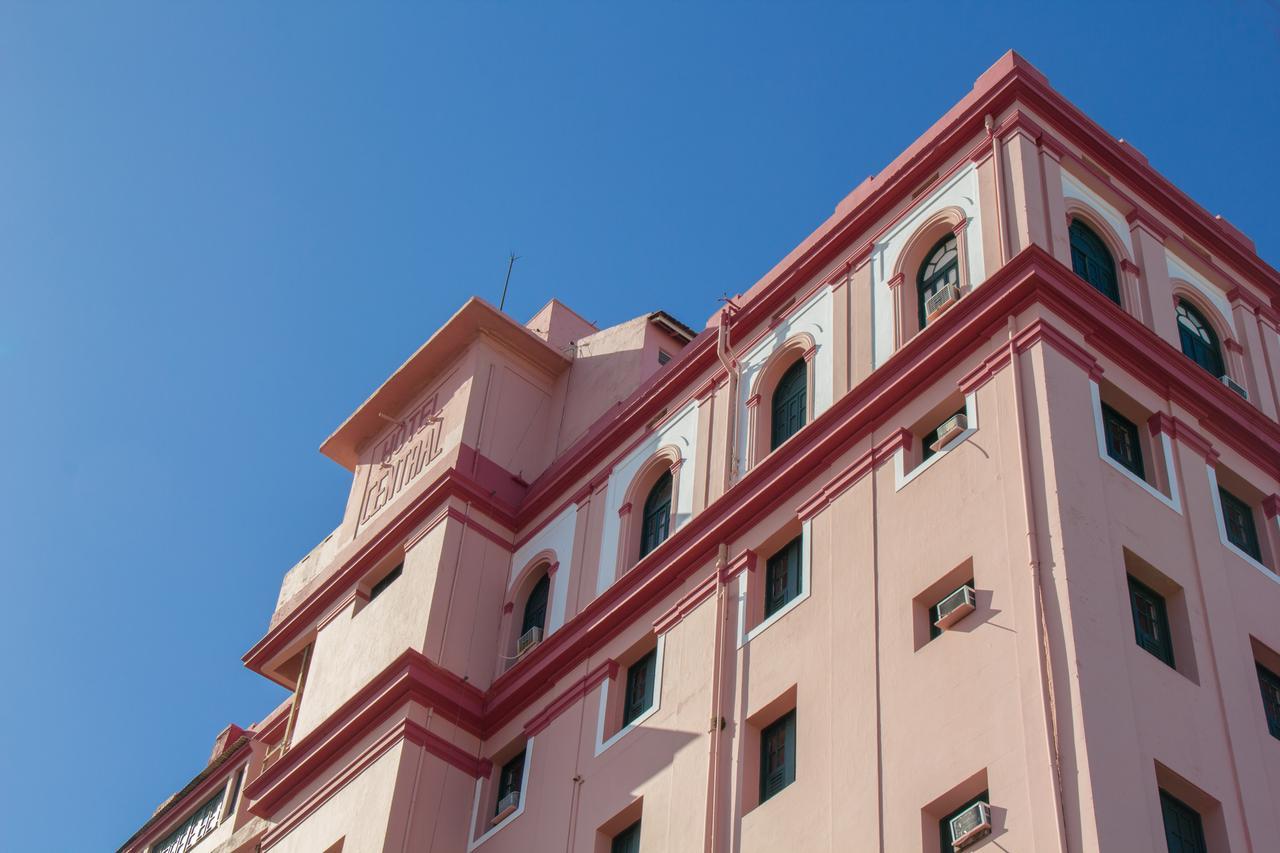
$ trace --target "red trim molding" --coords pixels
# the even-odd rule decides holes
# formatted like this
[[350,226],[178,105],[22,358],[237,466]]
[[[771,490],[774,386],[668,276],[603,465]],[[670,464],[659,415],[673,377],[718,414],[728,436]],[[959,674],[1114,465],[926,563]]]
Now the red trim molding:
[[584,697],[596,686],[605,680],[615,678],[620,668],[616,661],[609,659],[576,681],[541,711],[524,724],[524,732],[529,737],[533,737],[543,730],[562,713]]

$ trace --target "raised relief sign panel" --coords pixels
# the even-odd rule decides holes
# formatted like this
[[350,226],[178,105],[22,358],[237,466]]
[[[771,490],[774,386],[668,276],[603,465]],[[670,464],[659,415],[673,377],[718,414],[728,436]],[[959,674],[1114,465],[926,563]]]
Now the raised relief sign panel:
[[360,527],[367,523],[419,476],[440,453],[439,440],[442,420],[437,407],[437,395],[433,393],[413,410],[381,440],[373,457],[375,461],[365,487],[359,519]]

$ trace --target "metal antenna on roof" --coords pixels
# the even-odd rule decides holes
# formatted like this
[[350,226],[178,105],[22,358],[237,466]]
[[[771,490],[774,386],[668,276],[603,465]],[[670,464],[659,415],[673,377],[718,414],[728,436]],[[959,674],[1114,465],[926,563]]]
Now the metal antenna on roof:
[[518,257],[512,252],[509,256],[509,264],[500,301],[499,310],[502,311],[505,304],[510,279],[513,266]]

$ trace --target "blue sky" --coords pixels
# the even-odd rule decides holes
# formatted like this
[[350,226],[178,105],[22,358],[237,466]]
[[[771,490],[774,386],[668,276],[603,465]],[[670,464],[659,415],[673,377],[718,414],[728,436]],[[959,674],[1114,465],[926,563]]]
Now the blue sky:
[[700,328],[722,292],[743,291],[814,227],[861,178],[878,170],[970,89],[973,79],[1010,46],[1025,54],[1064,93],[1112,133],[1129,139],[1190,196],[1251,234],[1265,260],[1280,263],[1276,139],[1280,129],[1280,4],[1245,0],[1123,8],[1079,2],[1031,10],[1019,5],[762,3],[116,4],[4,3],[0,11],[0,445],[10,449],[0,500],[0,568],[10,602],[1,621],[0,820],[8,850],[112,850],[200,768],[219,728],[255,721],[283,699],[280,689],[242,668],[239,656],[264,633],[283,572],[338,523],[349,475],[316,452],[321,439],[472,293],[498,300],[508,250],[519,252],[508,309],[524,321],[553,294],[604,326],[661,307]]

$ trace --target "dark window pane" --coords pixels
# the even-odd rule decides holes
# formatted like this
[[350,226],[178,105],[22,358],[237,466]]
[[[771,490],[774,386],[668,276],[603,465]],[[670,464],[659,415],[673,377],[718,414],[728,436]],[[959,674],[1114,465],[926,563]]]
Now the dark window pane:
[[1073,219],[1069,228],[1071,255],[1073,271],[1097,290],[1119,305],[1121,301],[1113,257],[1106,245],[1096,233],[1078,219]]
[[374,600],[394,582],[397,578],[401,576],[403,569],[403,562],[395,567],[386,575],[371,587],[369,598],[370,601]]
[[1137,644],[1170,666],[1174,666],[1173,652],[1167,617],[1165,601],[1160,595],[1130,576],[1128,581],[1135,634]]
[[940,849],[941,853],[954,853],[954,848],[951,842],[950,827],[951,820],[979,802],[989,803],[989,791],[984,791],[979,794],[942,818],[939,822]]
[[800,594],[801,571],[802,537],[796,537],[770,558],[766,566],[764,618],[768,618]]
[[1140,435],[1137,426],[1115,410],[1103,403],[1102,410],[1104,433],[1108,456],[1140,478],[1145,479],[1145,472],[1141,450]]
[[639,853],[640,847],[640,820],[636,822],[619,833],[613,838],[611,846],[611,853]]
[[1273,737],[1280,739],[1280,676],[1259,664],[1256,664],[1257,671],[1264,709],[1269,731]]
[[1181,348],[1186,355],[1214,376],[1219,377],[1225,373],[1219,340],[1213,328],[1199,311],[1185,300],[1179,300],[1176,309]]
[[917,275],[918,315],[920,329],[925,328],[927,320],[927,304],[929,299],[950,285],[959,285],[957,240],[954,235],[949,234],[937,243],[929,252]]
[[1161,790],[1160,795],[1161,807],[1167,845],[1169,853],[1208,853],[1200,815],[1194,809]]
[[669,472],[664,472],[651,489],[644,504],[642,520],[640,551],[639,556],[643,558],[666,539],[669,533],[672,489],[673,478]]
[[1228,541],[1257,561],[1261,562],[1261,549],[1252,509],[1247,503],[1220,487],[1219,492],[1224,524]]
[[545,629],[545,622],[549,589],[549,579],[548,575],[543,575],[535,584],[531,591],[524,607],[520,633],[521,636],[533,628]]
[[652,707],[656,672],[656,648],[647,653],[628,668],[626,678],[626,687],[623,714],[623,726],[628,725]]
[[795,780],[796,715],[793,709],[761,732],[760,787],[760,799],[762,803],[775,795]]
[[805,360],[799,359],[782,376],[774,392],[771,407],[771,449],[775,449],[803,427],[807,416],[807,368]]
[[510,794],[521,792],[525,760],[524,750],[504,764],[500,771],[498,782],[495,806],[495,814],[499,812],[501,801]]

